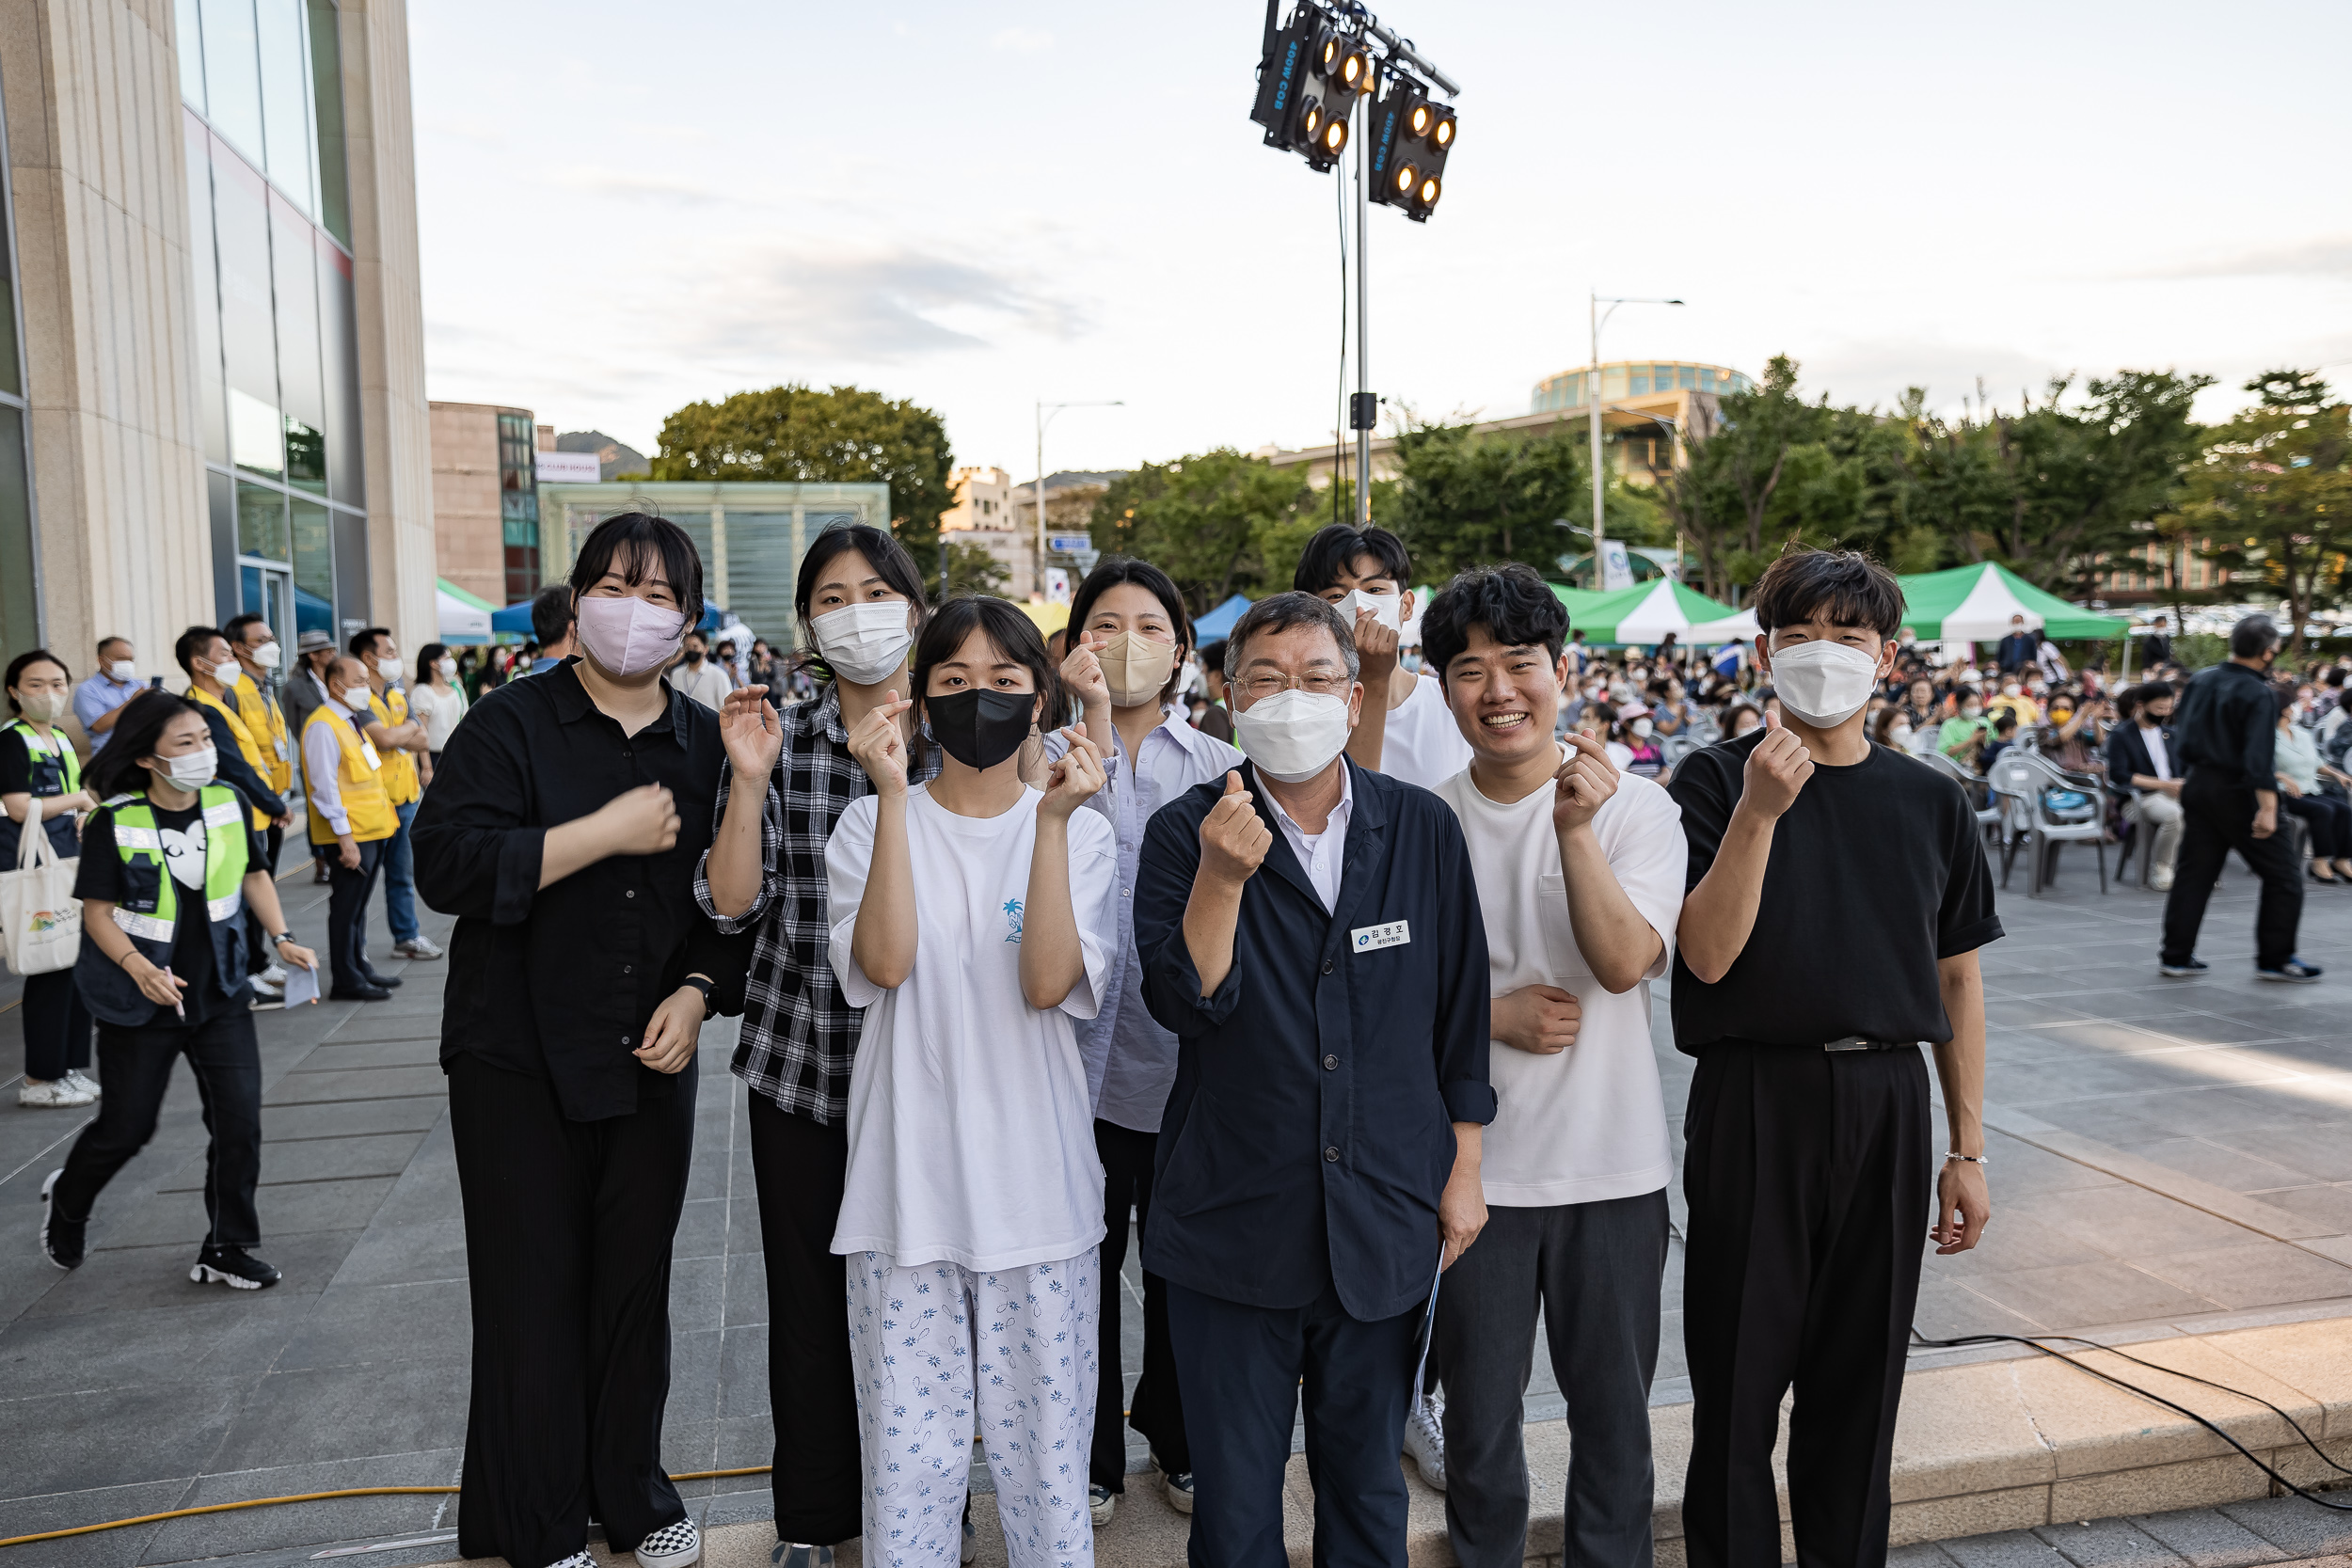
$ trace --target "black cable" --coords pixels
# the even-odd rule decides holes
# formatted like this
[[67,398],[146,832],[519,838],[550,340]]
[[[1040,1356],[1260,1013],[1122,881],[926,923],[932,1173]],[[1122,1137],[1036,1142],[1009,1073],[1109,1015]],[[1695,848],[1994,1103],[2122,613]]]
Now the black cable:
[[1345,417],[1348,309],[1348,266],[1345,187],[1346,175],[1343,167],[1334,177],[1335,201],[1338,218],[1341,295],[1337,400],[1335,404],[1335,433],[1334,464],[1330,485],[1334,524],[1341,522],[1339,481],[1343,461]]
[[2074,1336],[2057,1335],[2028,1337],[2002,1334],[1973,1335],[1940,1340],[1927,1338],[1914,1326],[1911,1337],[1919,1344],[1931,1348],[1958,1348],[1994,1343],[2018,1343],[2195,1421],[2218,1437],[2264,1472],[2274,1483],[2316,1505],[2332,1511],[2352,1513],[2352,1502],[2332,1502],[2292,1481],[2260,1458],[2209,1418],[2186,1407],[2040,1342],[2042,1338],[2081,1345],[2261,1404],[2286,1422],[2310,1450],[2340,1474],[2352,1476],[2352,1471],[2329,1457],[2294,1418],[2268,1401],[2220,1383],[2155,1364],[2112,1347]]

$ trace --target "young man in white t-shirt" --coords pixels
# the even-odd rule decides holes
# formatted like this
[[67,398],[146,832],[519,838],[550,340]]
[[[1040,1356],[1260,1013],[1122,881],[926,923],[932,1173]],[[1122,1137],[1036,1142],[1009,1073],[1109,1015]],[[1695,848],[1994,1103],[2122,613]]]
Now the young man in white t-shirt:
[[1438,1299],[1431,1361],[1442,1370],[1448,1531],[1462,1568],[1516,1568],[1525,1556],[1529,1498],[1522,1436],[1524,1393],[1540,1307],[1573,1438],[1566,1491],[1565,1556],[1583,1568],[1646,1568],[1652,1560],[1653,1476],[1647,1401],[1658,1351],[1673,1160],[1650,1029],[1648,980],[1666,973],[1689,858],[1677,805],[1660,784],[1616,770],[1600,743],[1581,733],[1553,738],[1569,675],[1566,611],[1532,568],[1515,564],[1463,573],[1436,596],[1423,619],[1423,645],[1472,760],[1435,790],[1460,819],[1481,896],[1489,955],[1498,1118],[1487,1130],[1482,1177],[1490,1222],[1448,1276]]
[[1321,529],[1304,546],[1293,587],[1336,605],[1353,625],[1365,694],[1362,716],[1347,745],[1347,754],[1361,767],[1431,789],[1467,766],[1471,754],[1456,729],[1437,678],[1406,668],[1399,657],[1400,629],[1413,619],[1410,556],[1396,534],[1374,525],[1359,532],[1345,523]]

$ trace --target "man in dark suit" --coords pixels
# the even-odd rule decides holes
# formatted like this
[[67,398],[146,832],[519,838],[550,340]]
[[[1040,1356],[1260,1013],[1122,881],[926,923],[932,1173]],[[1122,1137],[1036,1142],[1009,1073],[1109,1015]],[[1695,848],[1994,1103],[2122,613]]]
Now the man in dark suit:
[[1245,767],[1175,799],[1150,819],[1136,876],[1134,930],[1148,1010],[1180,1038],[1179,1063],[1156,1155],[1154,1211],[1141,1262],[1168,1282],[1170,1337],[1193,1448],[1196,1497],[1190,1553],[1194,1568],[1284,1568],[1282,1484],[1303,1381],[1316,1500],[1315,1556],[1319,1568],[1404,1568],[1407,1497],[1398,1457],[1436,1274],[1472,1243],[1486,1217],[1479,1173],[1483,1129],[1497,1108],[1488,1078],[1488,970],[1483,921],[1460,825],[1438,796],[1355,766],[1343,752],[1364,699],[1350,625],[1321,598],[1291,592],[1254,604],[1232,632],[1225,666]]
[[2178,853],[2184,831],[2182,769],[2174,756],[2169,721],[2176,696],[2170,685],[2153,681],[2126,689],[2118,703],[2122,722],[2111,732],[2106,751],[2108,788],[2122,800],[2124,816],[2153,838],[2142,856],[2143,877],[2152,891],[2167,891],[2173,885]]
[[2035,663],[2041,639],[2026,628],[2022,615],[2012,615],[2010,631],[1998,643],[1996,654],[1997,668],[2002,674],[2009,675],[2020,673]]

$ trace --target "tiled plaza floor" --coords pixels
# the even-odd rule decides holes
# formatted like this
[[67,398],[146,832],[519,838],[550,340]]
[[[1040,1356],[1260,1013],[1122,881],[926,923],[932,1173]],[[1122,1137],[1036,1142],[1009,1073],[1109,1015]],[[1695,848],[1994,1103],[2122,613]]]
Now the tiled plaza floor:
[[[462,1239],[437,1054],[441,966],[406,964],[407,986],[390,1005],[328,1005],[258,1019],[267,1081],[262,1219],[285,1284],[257,1295],[193,1286],[184,1276],[203,1225],[196,1185],[204,1146],[191,1081],[180,1076],[156,1141],[109,1188],[94,1220],[90,1263],[64,1275],[37,1253],[38,1188],[86,1116],[0,1107],[0,1537],[226,1499],[375,1484],[449,1484],[464,1441],[469,1330]],[[2040,900],[2003,895],[2009,938],[1988,950],[1994,1222],[1979,1254],[1929,1261],[1918,1323],[1924,1334],[2068,1331],[2151,1335],[2176,1326],[2352,1311],[2352,1047],[2343,1024],[2352,969],[2352,894],[2313,889],[2304,919],[2304,954],[2347,970],[2308,989],[2256,985],[2249,972],[2253,882],[2233,865],[2208,916],[2206,980],[2161,982],[2153,961],[2162,899],[2125,883],[2101,896],[2088,855],[2070,849],[2056,891]],[[765,1464],[772,1438],[765,1379],[765,1303],[740,1090],[723,1071],[732,1025],[706,1032],[696,1163],[674,1281],[675,1371],[664,1459],[676,1471]],[[181,1520],[45,1544],[29,1562],[130,1566],[226,1558],[252,1565],[307,1560],[326,1543],[445,1536],[453,1505],[426,1497],[356,1500]],[[692,1483],[711,1522],[765,1513],[764,1481]],[[1677,1249],[1669,1275],[1658,1400],[1682,1400]],[[283,882],[296,929],[318,937],[326,910],[304,872]],[[1683,1101],[1690,1066],[1668,1043],[1661,993],[1656,1032],[1670,1108]],[[2079,1541],[2026,1537],[1982,1549],[2085,1563]],[[452,1549],[445,1539],[357,1560],[378,1564],[437,1560]],[[1560,1414],[1548,1367],[1538,1366],[1530,1418]],[[2273,1557],[2180,1555],[2204,1565],[2304,1555],[2272,1534]],[[1980,1568],[1972,1543],[1943,1547],[1965,1568]]]

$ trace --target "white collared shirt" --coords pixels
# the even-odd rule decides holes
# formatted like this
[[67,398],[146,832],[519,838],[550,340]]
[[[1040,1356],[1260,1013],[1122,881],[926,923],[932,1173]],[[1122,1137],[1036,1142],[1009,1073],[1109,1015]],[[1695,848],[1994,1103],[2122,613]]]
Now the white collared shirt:
[[[329,726],[308,726],[301,736],[306,787],[310,804],[338,837],[352,831],[340,796],[341,746],[338,738]],[[372,708],[364,716],[330,696],[324,699],[321,705],[351,721],[365,740],[365,725],[374,720]]]
[[1277,821],[1327,911],[1335,911],[1342,880],[1343,859],[1347,828],[1352,815],[1352,777],[1343,755],[1336,761],[1341,770],[1342,797],[1330,813],[1322,833],[1307,835],[1269,789],[1265,793]]
[[2139,734],[2150,758],[2153,776],[2162,780],[2170,780],[2173,776],[2169,763],[2168,751],[2161,725],[2152,727],[2140,726]]

